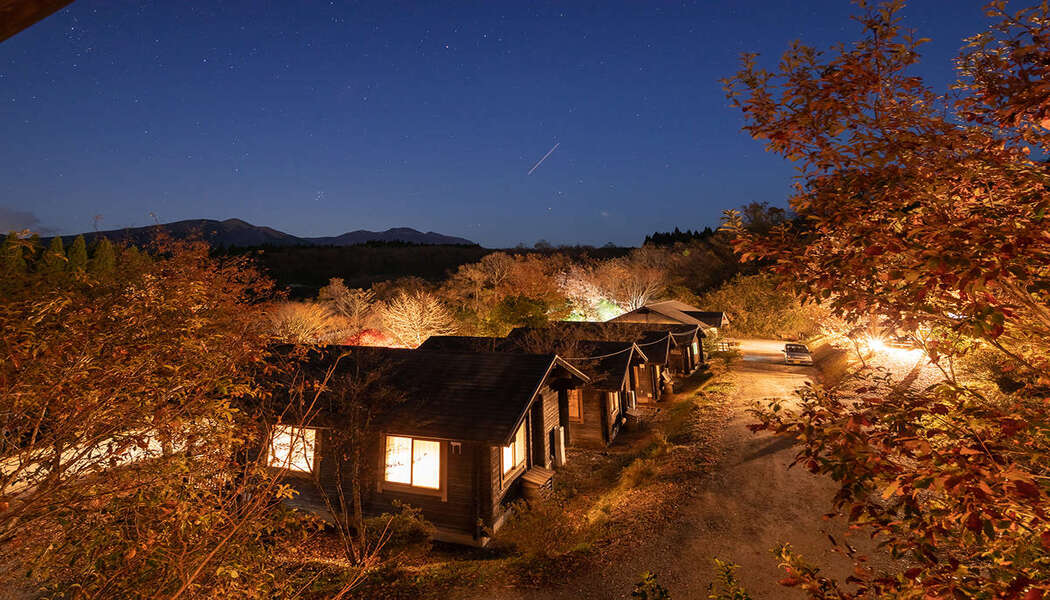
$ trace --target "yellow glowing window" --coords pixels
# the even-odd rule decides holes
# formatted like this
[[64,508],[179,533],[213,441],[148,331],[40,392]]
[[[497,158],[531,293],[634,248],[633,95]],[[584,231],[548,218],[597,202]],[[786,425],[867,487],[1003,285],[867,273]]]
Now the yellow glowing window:
[[578,389],[570,389],[568,392],[568,414],[569,420],[573,422],[582,423],[583,419],[582,395],[582,390]]
[[308,473],[313,471],[316,446],[316,430],[308,428],[300,428],[285,426],[275,426],[272,432],[269,450],[269,466]]
[[525,449],[526,445],[525,434],[525,427],[524,422],[515,433],[515,437],[511,444],[502,448],[502,469],[504,476],[520,466],[525,462]]
[[440,450],[440,442],[395,436],[386,436],[385,469],[384,481],[431,489],[439,489],[441,465]]
[[699,355],[699,342],[694,340],[692,343],[692,350],[694,355]]

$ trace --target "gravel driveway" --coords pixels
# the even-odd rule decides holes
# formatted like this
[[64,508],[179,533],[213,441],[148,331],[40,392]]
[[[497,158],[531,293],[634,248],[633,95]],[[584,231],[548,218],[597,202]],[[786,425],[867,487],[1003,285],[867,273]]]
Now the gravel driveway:
[[[845,577],[851,568],[847,561],[830,551],[827,532],[841,539],[843,526],[823,519],[835,489],[832,482],[797,468],[787,470],[794,454],[789,444],[765,434],[752,434],[746,426],[754,420],[746,413],[753,402],[772,397],[790,397],[794,389],[816,374],[812,368],[783,365],[779,351],[784,342],[744,340],[741,347],[744,357],[733,366],[732,418],[723,435],[722,454],[717,468],[701,486],[700,493],[678,509],[677,523],[626,558],[621,567],[600,572],[582,572],[558,588],[503,590],[497,596],[502,599],[606,599],[627,597],[640,572],[653,571],[675,600],[707,598],[707,585],[713,578],[712,559],[717,557],[740,565],[738,576],[755,599],[803,598],[800,592],[776,584],[783,575],[770,549],[787,541],[807,559],[819,565],[830,565],[829,574]],[[864,548],[863,540],[850,539],[852,544]]]

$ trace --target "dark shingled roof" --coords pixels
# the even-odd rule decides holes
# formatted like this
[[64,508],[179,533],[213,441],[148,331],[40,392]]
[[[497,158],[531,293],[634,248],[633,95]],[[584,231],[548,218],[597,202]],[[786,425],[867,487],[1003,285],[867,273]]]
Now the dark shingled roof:
[[635,341],[648,358],[650,362],[657,364],[666,364],[672,343],[671,335],[665,331],[649,331],[642,334],[640,338]]
[[591,378],[590,385],[596,389],[606,391],[617,391],[622,388],[630,366],[637,360],[645,361],[646,356],[633,342],[581,340],[576,343],[576,356],[564,358]]
[[[591,378],[590,385],[596,389],[607,391],[615,391],[621,389],[629,366],[634,361],[645,360],[648,356],[630,341],[579,340],[574,344],[572,357],[561,357]],[[474,352],[484,349],[488,351],[512,353],[520,353],[524,352],[513,333],[506,338],[468,336],[433,336],[420,346],[420,350],[438,350],[450,352]],[[521,336],[528,332],[528,328],[519,328]],[[595,359],[589,357],[603,357]]]
[[330,364],[340,354],[345,353],[333,376],[350,371],[357,364],[384,370],[384,378],[393,389],[404,395],[405,402],[383,415],[383,429],[391,433],[481,442],[503,445],[508,444],[540,388],[554,369],[560,370],[559,376],[571,376],[582,382],[588,381],[584,374],[555,355],[485,352],[444,352],[356,346],[327,346],[310,362]]
[[[698,325],[622,322],[560,321],[550,323],[544,328],[584,338],[629,341],[637,343],[651,363],[666,364],[670,348],[691,344],[695,337],[705,337]],[[512,330],[508,337],[515,338],[527,335],[531,332],[544,329],[520,327]],[[670,344],[652,343],[664,337],[671,336]]]
[[426,351],[463,352],[518,352],[518,347],[510,339],[497,337],[449,335],[431,336],[417,349]]

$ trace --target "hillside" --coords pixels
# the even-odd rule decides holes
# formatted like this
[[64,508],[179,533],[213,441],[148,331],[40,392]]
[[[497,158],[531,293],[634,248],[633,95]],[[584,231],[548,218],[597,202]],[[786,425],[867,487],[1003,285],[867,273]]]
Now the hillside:
[[[216,247],[301,246],[348,246],[374,242],[396,242],[423,245],[477,245],[472,241],[458,237],[444,235],[434,232],[423,232],[407,227],[392,228],[384,231],[355,230],[337,236],[317,237],[299,237],[269,227],[253,225],[239,219],[229,219],[222,221],[207,219],[194,219],[150,226],[85,233],[88,243],[99,237],[105,237],[115,242],[124,242],[140,245],[148,244],[160,230],[175,238],[199,237]],[[75,235],[62,236],[65,243],[71,243]]]

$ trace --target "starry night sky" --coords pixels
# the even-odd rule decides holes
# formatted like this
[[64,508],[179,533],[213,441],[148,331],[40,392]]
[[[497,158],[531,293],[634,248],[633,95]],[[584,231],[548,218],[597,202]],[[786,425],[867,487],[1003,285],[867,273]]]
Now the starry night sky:
[[[756,200],[784,205],[793,168],[739,131],[743,121],[725,100],[719,79],[734,73],[740,52],[757,51],[772,63],[794,38],[822,46],[860,36],[847,0],[544,3],[510,2],[208,2],[81,0],[0,44],[0,228],[28,226],[43,232],[71,233],[148,224],[193,218],[238,218],[303,236],[334,235],[350,230],[403,226],[461,236],[495,248],[535,242],[638,245],[651,231],[716,225],[722,210]],[[982,0],[915,0],[905,12],[906,24],[930,39],[919,74],[942,90],[953,76],[951,62],[963,38],[983,29]],[[559,147],[529,176],[527,171],[557,143]]]

